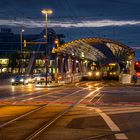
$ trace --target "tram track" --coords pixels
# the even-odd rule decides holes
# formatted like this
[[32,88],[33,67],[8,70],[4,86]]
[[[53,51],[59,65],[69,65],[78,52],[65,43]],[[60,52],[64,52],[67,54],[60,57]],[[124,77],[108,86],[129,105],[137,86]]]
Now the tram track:
[[[92,95],[90,94],[92,93],[93,95],[94,92],[93,91],[91,92],[90,91],[90,93],[86,95],[81,99],[77,101],[72,105],[63,111],[61,112],[52,119],[47,123],[39,128],[34,132],[24,139],[25,140],[33,140],[38,137],[39,137],[39,135],[45,131],[46,132],[49,127],[52,127],[50,126],[56,123],[58,119],[60,119],[65,115],[71,110],[74,108],[80,103],[90,96]],[[94,95],[94,97],[96,97],[96,94]],[[96,93],[96,90],[95,91],[95,92]]]
[[[25,118],[29,117],[34,114],[37,113],[42,110],[49,107],[49,105],[54,103],[58,101],[73,95],[76,94],[81,91],[85,90],[85,88],[81,89],[79,91],[79,89],[74,92],[73,92],[70,94],[62,97],[53,101],[46,105],[40,106],[37,108],[28,112],[26,112],[26,113],[19,116],[15,118],[0,125],[0,131],[4,129],[5,129],[4,131],[6,132],[6,127],[7,128],[13,124],[25,119],[26,122],[26,119]],[[55,115],[58,115],[60,113],[58,112],[57,111]],[[61,110],[60,112],[62,112]],[[1,135],[1,131],[0,133]]]
[[34,92],[36,93],[31,93],[23,95],[16,96],[11,98],[10,97],[6,98],[0,99],[0,103],[3,102],[10,102],[12,106],[13,105],[14,105],[18,102],[22,103],[21,102],[31,101],[35,99],[39,99],[40,98],[49,96],[55,94],[58,92],[64,91],[61,89],[57,90],[57,92],[55,90],[51,90],[51,92],[46,91],[46,89],[43,89],[45,90]]

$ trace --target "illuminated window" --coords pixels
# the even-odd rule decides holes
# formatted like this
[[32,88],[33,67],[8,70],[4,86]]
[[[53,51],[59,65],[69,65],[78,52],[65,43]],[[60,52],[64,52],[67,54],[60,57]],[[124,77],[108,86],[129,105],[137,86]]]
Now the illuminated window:
[[45,62],[45,61],[41,59],[37,59],[36,62],[36,66],[44,66]]
[[9,61],[9,59],[0,59],[0,65],[8,65]]

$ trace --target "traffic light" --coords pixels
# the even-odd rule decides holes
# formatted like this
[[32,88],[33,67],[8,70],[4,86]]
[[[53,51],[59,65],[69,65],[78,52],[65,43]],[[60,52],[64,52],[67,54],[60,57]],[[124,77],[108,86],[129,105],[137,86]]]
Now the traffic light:
[[27,47],[27,44],[25,39],[24,42],[24,47]]
[[59,45],[59,39],[57,37],[54,41],[54,42],[56,49]]
[[57,44],[55,45],[59,44],[59,41],[57,37],[54,41],[54,44]]

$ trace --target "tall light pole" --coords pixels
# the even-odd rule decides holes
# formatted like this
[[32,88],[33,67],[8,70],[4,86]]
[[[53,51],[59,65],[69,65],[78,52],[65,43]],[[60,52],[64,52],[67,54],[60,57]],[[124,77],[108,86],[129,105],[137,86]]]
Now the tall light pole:
[[[45,15],[46,25],[46,38],[45,36],[47,42],[48,40],[48,15],[53,13],[54,12],[50,9],[44,9],[40,12],[43,12],[41,13]],[[46,62],[46,86],[47,84],[47,79],[48,75],[47,77],[48,71],[48,64]],[[50,59],[47,60],[50,61]],[[50,54],[49,53],[49,55],[50,55]]]
[[20,34],[20,46],[21,58],[21,64],[20,69],[21,67],[21,74],[22,72],[22,55],[23,57],[22,52],[22,50],[23,46],[22,48],[23,44],[23,40],[22,42],[23,38],[23,35],[22,35],[24,31],[24,29],[21,29]]
[[45,15],[46,25],[46,41],[48,38],[47,39],[48,29],[48,15],[53,13],[54,12],[50,9],[44,9],[40,12],[43,12],[41,13]]
[[22,47],[23,45],[22,46],[23,42],[22,39],[23,41],[23,35],[22,35],[24,31],[24,30],[23,28],[20,32],[20,44],[21,42],[20,48],[21,54],[22,52]]

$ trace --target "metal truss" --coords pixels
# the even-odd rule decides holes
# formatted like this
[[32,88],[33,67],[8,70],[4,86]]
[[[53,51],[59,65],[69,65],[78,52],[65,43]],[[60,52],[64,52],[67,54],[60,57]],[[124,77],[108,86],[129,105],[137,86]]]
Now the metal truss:
[[[119,42],[117,42],[113,40],[101,38],[82,38],[82,39],[71,41],[73,42],[69,42],[61,46],[56,49],[55,48],[55,52],[68,54],[69,55],[75,56],[79,58],[85,57],[83,58],[88,59],[94,61],[101,61],[106,59],[110,57],[110,58],[118,59],[118,63],[120,61],[128,60],[128,58],[133,52],[134,54],[134,50],[123,44]],[[102,45],[101,48],[100,47],[99,49],[100,45]],[[96,45],[98,45],[99,44],[98,48]],[[110,53],[110,56],[109,55]]]

